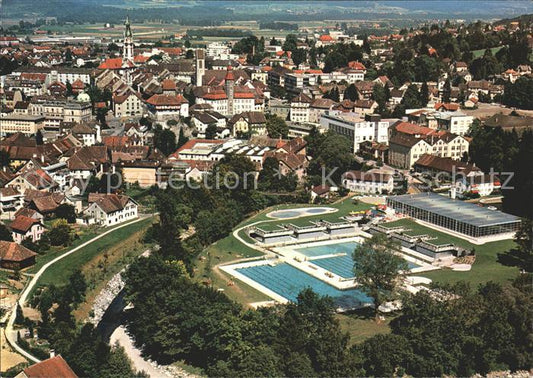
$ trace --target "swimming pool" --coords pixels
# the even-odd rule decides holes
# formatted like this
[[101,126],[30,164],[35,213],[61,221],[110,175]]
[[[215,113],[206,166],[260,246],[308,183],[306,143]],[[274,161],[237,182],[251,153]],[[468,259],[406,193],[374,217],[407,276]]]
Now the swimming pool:
[[289,300],[295,302],[300,291],[306,288],[310,288],[318,294],[332,297],[336,306],[347,309],[357,307],[366,304],[372,303],[372,299],[362,292],[356,289],[340,290],[286,263],[281,263],[273,266],[267,264],[263,265],[237,269],[238,272],[267,288]]
[[[332,257],[320,258],[314,259],[310,261],[311,263],[329,271],[340,276],[345,279],[354,278],[354,271],[353,273],[354,262],[352,256],[352,252],[345,255],[336,256]],[[409,261],[406,261],[409,269],[418,268],[420,266]]]
[[308,208],[298,208],[283,210],[279,210],[268,213],[267,216],[271,218],[283,219],[298,218],[296,217],[316,215],[334,212],[338,210],[328,207],[310,207]]
[[303,247],[297,248],[293,250],[300,253],[310,258],[320,256],[333,254],[344,253],[348,254],[351,256],[354,250],[358,243],[354,241],[346,242],[333,243],[315,246]]

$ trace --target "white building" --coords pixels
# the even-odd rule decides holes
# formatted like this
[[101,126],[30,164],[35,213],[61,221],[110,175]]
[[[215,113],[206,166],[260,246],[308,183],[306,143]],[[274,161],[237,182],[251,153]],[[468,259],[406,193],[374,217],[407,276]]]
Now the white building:
[[394,182],[392,174],[373,169],[365,172],[361,171],[349,171],[343,174],[342,179],[343,186],[353,192],[374,194],[391,193],[394,188]]
[[474,117],[465,114],[461,112],[455,111],[457,112],[436,112],[432,114],[438,123],[438,127],[447,131],[454,134],[461,135],[465,135],[473,123]]
[[366,121],[360,118],[357,113],[345,113],[338,111],[329,111],[321,116],[320,123],[325,129],[330,129],[339,134],[347,136],[353,143],[353,148],[354,152],[359,151],[360,144],[366,141],[374,141],[378,143],[388,143],[388,130],[391,124],[398,120],[389,119],[385,120]]
[[83,220],[79,223],[98,224],[102,226],[112,226],[138,217],[138,205],[134,200],[127,196],[112,194],[105,194],[91,193],[89,196],[89,201],[90,205],[83,211]]

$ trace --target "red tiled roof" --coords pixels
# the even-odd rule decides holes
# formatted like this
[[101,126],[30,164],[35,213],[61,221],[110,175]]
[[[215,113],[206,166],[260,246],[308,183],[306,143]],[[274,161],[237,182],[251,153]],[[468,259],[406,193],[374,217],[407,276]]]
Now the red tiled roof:
[[366,68],[363,64],[358,61],[352,61],[348,62],[348,67],[358,70],[366,70]]
[[[98,69],[102,70],[109,69],[113,70],[122,68],[123,62],[122,58],[108,58],[98,66]],[[133,67],[133,65],[131,62],[127,62],[129,67]]]
[[434,130],[430,128],[421,126],[407,122],[400,122],[400,123],[396,125],[395,129],[399,132],[406,134],[414,135],[418,134],[423,135],[430,135],[435,133],[435,130]]
[[14,220],[10,226],[13,231],[22,233],[24,234],[28,232],[34,224],[38,224],[41,222],[37,219],[32,218],[22,215],[18,215]]
[[165,91],[172,90],[176,90],[176,84],[173,80],[167,79],[166,79],[161,82],[162,89]]
[[325,42],[329,42],[333,41],[333,38],[329,35],[322,35],[319,37],[320,41]]
[[455,111],[459,109],[459,104],[453,103],[436,103],[434,107],[437,110],[441,109],[439,108],[443,108],[446,110],[451,111]]
[[[36,255],[36,253],[23,246],[13,242],[4,241],[0,241],[0,260],[3,260],[17,262],[23,261]],[[33,377],[40,377],[35,375],[30,376]],[[50,375],[50,377],[54,375]]]
[[40,362],[25,369],[24,370],[24,374],[29,378],[49,378],[53,377],[70,378],[77,378],[77,376],[64,359],[59,355]]
[[154,106],[178,106],[185,103],[189,103],[188,102],[183,96],[179,95],[165,95],[155,94],[147,100],[147,103]]

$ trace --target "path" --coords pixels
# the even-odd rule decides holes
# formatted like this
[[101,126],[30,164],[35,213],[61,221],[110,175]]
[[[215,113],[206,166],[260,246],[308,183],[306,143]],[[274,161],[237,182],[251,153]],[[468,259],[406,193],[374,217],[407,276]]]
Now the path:
[[134,369],[138,371],[143,371],[151,377],[158,377],[167,376],[172,377],[169,373],[158,367],[154,364],[147,361],[143,358],[140,351],[136,348],[132,339],[128,334],[125,327],[122,325],[115,329],[110,338],[110,345],[117,343],[124,348],[126,354],[131,361]]
[[[74,253],[101,238],[119,229],[141,221],[153,216],[154,215],[144,215],[133,221],[120,225],[99,235],[61,255],[55,258],[44,265],[41,268],[31,279],[22,292],[17,302],[23,308],[27,300],[28,296],[36,285],[43,273],[51,266],[62,259]],[[5,330],[6,339],[15,351],[19,353],[32,362],[36,363],[41,361],[39,359],[25,350],[17,344],[17,331],[13,329],[14,322],[16,317],[16,304],[11,311],[11,314]]]

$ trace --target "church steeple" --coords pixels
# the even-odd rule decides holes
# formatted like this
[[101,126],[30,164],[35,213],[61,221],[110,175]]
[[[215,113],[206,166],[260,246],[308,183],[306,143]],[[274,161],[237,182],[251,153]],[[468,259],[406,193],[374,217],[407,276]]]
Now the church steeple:
[[128,16],[125,21],[124,25],[125,25],[124,37],[123,46],[123,56],[122,63],[123,73],[125,77],[126,82],[131,86],[132,80],[130,70],[134,65],[134,50],[133,37],[131,29],[130,21]]
[[125,61],[129,61],[133,62],[134,57],[133,50],[134,45],[133,44],[133,37],[131,29],[130,21],[128,16],[124,24],[125,25],[124,38],[123,60]]
[[132,38],[131,24],[130,23],[129,16],[127,16],[127,17],[124,24],[125,26],[124,38]]

